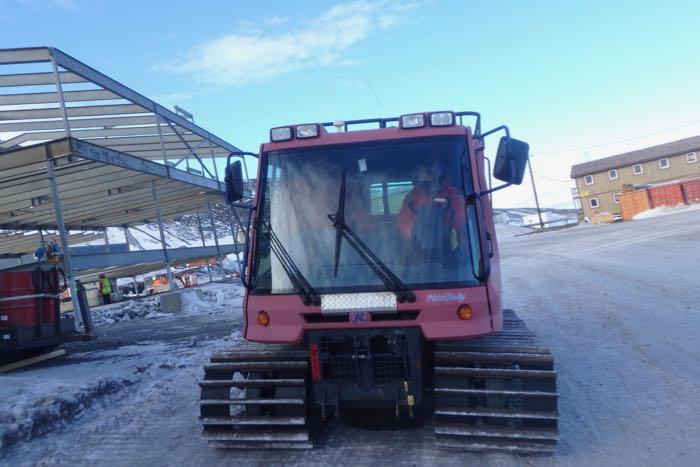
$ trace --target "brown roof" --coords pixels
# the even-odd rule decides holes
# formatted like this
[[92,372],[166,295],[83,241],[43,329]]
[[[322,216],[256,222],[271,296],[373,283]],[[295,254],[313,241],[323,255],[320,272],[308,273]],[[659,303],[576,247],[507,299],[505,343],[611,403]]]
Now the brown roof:
[[689,152],[700,150],[700,135],[676,141],[646,148],[608,157],[596,160],[578,164],[572,166],[571,171],[571,178],[577,178],[587,175],[658,159],[664,157],[672,156]]

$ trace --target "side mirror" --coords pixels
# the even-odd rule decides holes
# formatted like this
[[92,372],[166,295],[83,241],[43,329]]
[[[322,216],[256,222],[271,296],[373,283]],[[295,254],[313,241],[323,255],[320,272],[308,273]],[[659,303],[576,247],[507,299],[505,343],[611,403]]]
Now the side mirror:
[[514,139],[504,135],[500,140],[494,164],[494,177],[506,183],[518,185],[522,183],[529,155],[529,146],[526,142]]
[[226,166],[225,176],[226,196],[226,202],[230,204],[238,201],[242,199],[244,195],[243,190],[243,184],[242,165],[240,159]]

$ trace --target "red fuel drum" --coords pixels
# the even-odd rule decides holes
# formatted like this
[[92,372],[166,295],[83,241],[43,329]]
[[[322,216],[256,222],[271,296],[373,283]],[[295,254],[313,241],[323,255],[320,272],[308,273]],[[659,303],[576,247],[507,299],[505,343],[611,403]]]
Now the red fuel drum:
[[[44,297],[21,298],[10,300],[1,300],[7,298],[39,294],[34,285],[33,275],[31,271],[16,271],[0,272],[0,328],[8,328],[34,326],[41,324],[55,323],[57,300],[53,298]],[[50,275],[50,282],[55,284],[57,279],[55,270],[48,270],[44,273]]]

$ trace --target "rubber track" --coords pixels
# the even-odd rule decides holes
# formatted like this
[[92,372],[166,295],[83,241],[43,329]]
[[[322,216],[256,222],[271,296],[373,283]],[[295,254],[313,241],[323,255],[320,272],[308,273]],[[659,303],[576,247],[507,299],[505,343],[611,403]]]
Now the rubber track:
[[555,450],[558,437],[558,395],[556,389],[556,375],[553,356],[512,310],[504,310],[503,331],[489,336],[461,341],[446,341],[435,344],[435,434],[437,446],[445,448],[478,451],[499,451],[519,453],[550,453]]
[[306,406],[308,353],[305,349],[294,346],[281,346],[247,343],[238,349],[213,355],[209,364],[204,366],[205,376],[201,383],[200,418],[203,428],[203,436],[212,447],[234,449],[313,449]]

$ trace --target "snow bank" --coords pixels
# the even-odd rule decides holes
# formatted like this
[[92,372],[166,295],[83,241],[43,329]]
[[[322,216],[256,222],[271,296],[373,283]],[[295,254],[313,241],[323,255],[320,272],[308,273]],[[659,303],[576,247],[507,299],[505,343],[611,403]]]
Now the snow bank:
[[659,217],[679,213],[697,210],[700,210],[700,204],[693,204],[689,205],[679,204],[672,206],[664,206],[644,211],[636,215],[631,219],[635,220],[639,220],[652,218]]
[[65,422],[81,417],[84,410],[92,406],[97,401],[107,396],[118,393],[126,387],[133,385],[135,381],[129,378],[114,378],[106,376],[99,378],[93,382],[74,388],[52,387],[51,383],[43,386],[43,394],[30,391],[25,392],[26,388],[21,388],[16,398],[8,405],[6,400],[4,406],[10,408],[0,409],[0,451],[5,447],[20,441],[39,436],[65,424]]
[[[217,313],[225,312],[241,306],[244,290],[240,284],[224,283],[209,283],[200,287],[202,298],[200,298],[195,290],[187,290],[182,293],[182,313],[177,313],[178,317],[184,314]],[[99,308],[92,310],[93,324],[111,324],[116,322],[143,319],[165,318],[175,316],[175,314],[161,312],[160,303],[160,297],[156,296],[140,299],[136,299]]]
[[93,310],[92,311],[93,324],[111,324],[117,322],[138,319],[151,319],[161,317],[170,316],[168,314],[160,312],[160,301],[159,297],[151,297],[147,298],[132,300]]

